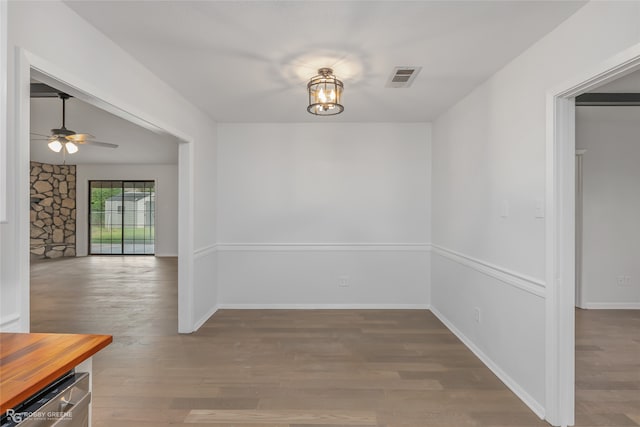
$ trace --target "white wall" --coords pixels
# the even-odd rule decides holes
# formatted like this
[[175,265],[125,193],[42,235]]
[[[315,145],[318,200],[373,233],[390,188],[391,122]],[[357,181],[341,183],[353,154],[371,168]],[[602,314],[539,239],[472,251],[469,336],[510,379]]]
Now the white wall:
[[[583,157],[583,242],[582,297],[584,308],[640,308],[640,245],[640,190],[640,120],[640,107],[578,107],[576,117],[576,148],[587,150]],[[621,287],[617,282],[617,276],[630,276],[629,283]]]
[[[9,114],[8,178],[8,223],[0,225],[0,242],[2,257],[0,261],[0,329],[25,331],[29,329],[28,254],[28,212],[28,145],[18,141],[20,127],[29,123],[28,113],[18,108],[17,92],[18,48],[28,52],[48,71],[80,90],[84,90],[111,105],[117,106],[149,123],[155,124],[170,133],[189,141],[193,156],[189,157],[189,148],[183,144],[180,149],[180,181],[194,183],[191,194],[180,194],[180,204],[193,204],[193,208],[186,209],[193,218],[184,218],[190,229],[180,237],[181,259],[180,284],[193,283],[192,291],[183,292],[182,284],[179,306],[193,308],[179,313],[183,331],[190,331],[214,311],[216,305],[215,252],[207,249],[215,244],[215,173],[212,163],[215,157],[216,137],[216,126],[213,121],[105,36],[60,2],[9,2]],[[51,31],[51,22],[65,22],[57,27]],[[83,66],[77,66],[79,57]],[[22,87],[28,85],[27,78]]]
[[94,164],[82,164],[77,166],[77,224],[76,247],[78,256],[86,256],[88,252],[88,184],[90,180],[155,180],[156,195],[155,210],[155,256],[178,256],[178,165],[134,165],[116,164],[112,165]]
[[[220,305],[225,306],[424,306],[428,304],[429,261],[427,249],[430,238],[430,126],[426,124],[345,124],[320,123],[316,124],[220,124],[218,128],[218,205]],[[348,276],[349,287],[338,286],[340,276]]]
[[[640,2],[591,2],[438,118],[433,127],[433,245],[432,306],[435,312],[458,332],[538,414],[543,415],[545,402],[545,278],[544,220],[536,217],[536,204],[545,198],[545,168],[546,94],[548,90],[596,65],[640,41]],[[480,322],[475,321],[474,308],[481,310]]]

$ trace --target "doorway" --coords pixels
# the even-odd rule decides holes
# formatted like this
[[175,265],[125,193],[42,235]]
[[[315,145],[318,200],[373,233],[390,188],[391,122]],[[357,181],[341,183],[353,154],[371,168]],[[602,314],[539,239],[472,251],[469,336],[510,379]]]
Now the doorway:
[[89,182],[89,245],[89,255],[155,255],[155,181],[114,181],[94,180]]
[[17,194],[16,216],[19,223],[15,237],[16,246],[15,267],[12,272],[20,283],[27,284],[20,286],[16,294],[18,313],[12,321],[13,330],[27,332],[30,328],[30,323],[29,248],[29,148],[29,139],[30,83],[32,78],[57,88],[66,93],[151,131],[174,137],[179,143],[178,175],[179,201],[177,205],[178,213],[178,233],[179,237],[178,256],[178,333],[189,333],[194,330],[193,307],[194,280],[192,275],[193,265],[193,184],[192,167],[194,159],[193,150],[194,138],[189,134],[162,120],[129,112],[119,106],[128,104],[119,98],[114,98],[110,90],[100,85],[90,86],[76,76],[68,73],[35,54],[19,47],[16,51],[17,63],[15,81],[17,89],[15,95],[16,127],[16,182],[15,187],[21,189]]
[[640,193],[636,190],[640,175],[637,164],[640,159],[640,147],[637,143],[637,136],[640,131],[640,108],[638,108],[640,72],[634,72],[576,97],[576,308],[575,315],[576,425],[604,424],[617,425],[634,424],[637,419],[637,391],[640,386],[640,377],[633,374],[640,371],[640,310],[640,285],[636,279],[640,276],[636,243],[640,237],[640,230],[637,226],[637,209],[640,204]]
[[546,419],[553,425],[566,426],[575,425],[575,289],[576,221],[575,213],[576,191],[575,97],[640,69],[640,45],[636,45],[591,69],[588,74],[579,76],[548,92],[547,97],[546,220],[545,240],[547,297],[546,295],[546,372],[545,376],[546,390]]

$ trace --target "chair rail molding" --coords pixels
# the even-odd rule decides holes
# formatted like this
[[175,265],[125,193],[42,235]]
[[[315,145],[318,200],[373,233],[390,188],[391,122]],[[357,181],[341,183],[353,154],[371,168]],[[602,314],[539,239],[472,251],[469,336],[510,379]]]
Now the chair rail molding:
[[18,330],[18,324],[20,320],[20,315],[17,313],[15,313],[10,315],[0,318],[0,332],[13,332]]
[[431,251],[436,254],[457,263],[499,280],[504,283],[542,298],[546,298],[546,285],[544,281],[521,274],[493,264],[472,257],[452,250],[435,244],[431,244]]
[[211,244],[199,248],[194,250],[193,254],[195,259],[204,256],[214,253],[218,250],[218,245],[216,244]]

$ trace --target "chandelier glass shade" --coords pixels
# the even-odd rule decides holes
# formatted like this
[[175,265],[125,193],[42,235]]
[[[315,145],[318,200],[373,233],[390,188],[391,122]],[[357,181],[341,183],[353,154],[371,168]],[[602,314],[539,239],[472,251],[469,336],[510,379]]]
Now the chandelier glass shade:
[[310,114],[326,116],[339,114],[345,110],[341,103],[342,101],[343,83],[334,76],[332,68],[320,68],[317,75],[311,78],[307,86],[308,92],[309,103],[307,110]]

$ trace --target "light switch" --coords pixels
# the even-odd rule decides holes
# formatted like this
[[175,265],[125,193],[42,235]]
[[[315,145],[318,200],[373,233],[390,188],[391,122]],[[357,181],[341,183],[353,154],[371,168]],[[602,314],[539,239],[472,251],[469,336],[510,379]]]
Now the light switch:
[[536,199],[535,210],[535,218],[545,218],[545,215],[544,202],[542,199],[538,199],[537,201]]
[[507,218],[509,215],[509,204],[508,200],[503,200],[501,205],[500,216],[503,218]]

